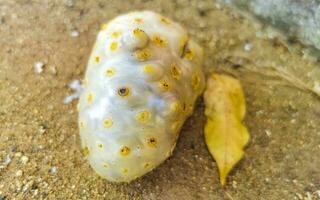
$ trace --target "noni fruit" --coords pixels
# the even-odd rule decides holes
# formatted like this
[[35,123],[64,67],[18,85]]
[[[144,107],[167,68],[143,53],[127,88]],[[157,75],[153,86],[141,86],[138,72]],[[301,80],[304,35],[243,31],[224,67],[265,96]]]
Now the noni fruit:
[[145,174],[160,164],[170,156],[174,148],[181,128],[186,118],[192,114],[195,101],[204,89],[204,75],[202,69],[203,51],[201,47],[188,37],[188,33],[178,24],[152,11],[140,11],[118,16],[107,24],[102,25],[90,57],[84,81],[84,90],[80,97],[79,108],[79,125],[82,149],[92,168],[102,177],[115,182],[128,182]]

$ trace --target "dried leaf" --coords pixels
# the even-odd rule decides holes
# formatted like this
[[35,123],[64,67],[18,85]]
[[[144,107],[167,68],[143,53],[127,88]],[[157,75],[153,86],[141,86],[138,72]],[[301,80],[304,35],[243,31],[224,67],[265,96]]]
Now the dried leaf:
[[250,136],[247,129],[243,124],[242,121],[245,115],[245,101],[243,92],[239,81],[228,75],[222,75],[214,74],[207,80],[207,88],[204,94],[204,99],[206,108],[205,113],[207,117],[207,121],[205,127],[205,138],[207,146],[211,154],[217,163],[220,174],[220,181],[222,185],[225,185],[226,179],[227,176],[237,162],[242,158],[244,153],[243,149],[248,142]]

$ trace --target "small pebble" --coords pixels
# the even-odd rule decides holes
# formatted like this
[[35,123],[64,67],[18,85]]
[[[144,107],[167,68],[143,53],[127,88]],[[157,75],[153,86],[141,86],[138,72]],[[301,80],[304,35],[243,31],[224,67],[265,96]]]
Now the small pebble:
[[66,97],[65,96],[64,103],[65,104],[67,104],[73,101],[74,100],[79,98],[83,90],[83,88],[80,81],[78,80],[73,80],[72,82],[67,85],[70,87],[73,91],[74,89],[74,93]]
[[53,66],[49,68],[50,73],[54,75],[58,74],[57,73],[57,71],[56,67]]
[[73,30],[72,32],[71,30],[70,36],[73,37],[78,37],[79,36],[79,32],[75,30]]
[[237,182],[236,181],[232,181],[232,187],[236,189],[237,187]]
[[9,155],[7,155],[3,163],[5,166],[9,165],[11,163],[11,159]]
[[297,195],[298,199],[302,200],[303,198],[303,196],[301,194],[297,193],[296,192],[296,197]]
[[34,182],[35,181],[31,180],[29,181],[23,186],[22,191],[22,192],[26,192],[27,191],[31,188],[32,188],[33,184],[34,186]]
[[308,200],[312,200],[312,196],[310,192],[306,192],[306,197],[303,199]]
[[34,64],[35,72],[39,74],[43,72],[43,68],[45,64],[44,63],[39,61],[40,62],[37,62]]
[[22,164],[26,164],[29,160],[30,159],[26,156],[22,156],[21,158],[21,162]]
[[263,37],[263,33],[261,31],[257,31],[256,34],[255,34],[257,38],[262,38]]
[[16,154],[15,152],[15,157],[21,157],[22,155],[22,153],[21,152],[17,152]]
[[42,185],[44,188],[47,188],[49,184],[47,182],[43,182]]
[[56,166],[54,166],[50,169],[50,173],[54,174],[57,173],[58,170]]
[[45,127],[41,125],[38,130],[38,131],[40,134],[44,134],[46,132],[46,128]]
[[247,42],[248,43],[245,43],[244,47],[244,51],[248,52],[252,50],[252,44]]
[[66,0],[65,4],[67,5],[65,6],[72,7],[74,6],[74,1],[72,0]]
[[313,89],[315,92],[320,94],[320,82],[315,82],[314,85]]
[[15,177],[19,177],[22,176],[23,173],[22,170],[18,170],[15,175],[17,176]]
[[296,123],[296,119],[292,119],[289,121],[293,124]]
[[81,90],[82,88],[80,81],[81,80],[74,80],[68,84],[69,87],[74,90]]
[[269,137],[271,136],[271,131],[269,130],[265,130],[266,135]]

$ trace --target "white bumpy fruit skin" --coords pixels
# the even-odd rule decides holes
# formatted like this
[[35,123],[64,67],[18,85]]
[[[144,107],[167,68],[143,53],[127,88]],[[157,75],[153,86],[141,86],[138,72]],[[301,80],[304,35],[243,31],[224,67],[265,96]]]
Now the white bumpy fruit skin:
[[78,107],[79,111],[79,125],[82,149],[92,168],[102,177],[115,182],[128,182],[145,174],[160,164],[170,156],[174,148],[181,128],[185,120],[192,114],[195,101],[204,89],[204,75],[202,69],[203,52],[201,47],[189,38],[187,32],[178,24],[160,15],[150,11],[134,12],[119,16],[103,26],[97,37],[88,65],[84,81],[84,91],[81,96]]

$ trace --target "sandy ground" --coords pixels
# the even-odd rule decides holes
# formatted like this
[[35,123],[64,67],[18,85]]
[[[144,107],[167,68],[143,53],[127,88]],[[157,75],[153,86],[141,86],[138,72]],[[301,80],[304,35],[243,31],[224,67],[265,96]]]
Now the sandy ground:
[[[88,1],[52,0],[0,0],[0,191],[0,199],[160,199],[175,199],[258,200],[320,199],[320,97],[308,91],[308,87],[295,79],[280,80],[267,66],[282,67],[290,70],[305,82],[319,76],[319,63],[306,59],[298,52],[292,51],[276,39],[264,39],[257,36],[259,32],[257,26],[227,9],[221,9],[212,1],[161,0],[157,1],[129,0]],[[251,133],[252,138],[247,148],[245,157],[232,173],[225,188],[220,187],[216,164],[209,155],[203,139],[203,126],[205,121],[203,103],[200,99],[195,113],[185,124],[173,156],[149,174],[129,184],[112,184],[98,177],[89,166],[80,152],[77,124],[76,101],[66,105],[62,103],[64,98],[73,92],[66,85],[75,79],[81,79],[100,24],[119,14],[136,9],[151,9],[170,17],[184,25],[196,39],[204,46],[206,53],[205,65],[208,71],[216,70],[231,73],[238,77],[242,83],[246,94],[247,106],[246,123]],[[40,74],[35,73],[34,66],[35,62],[45,62],[44,71]]]

